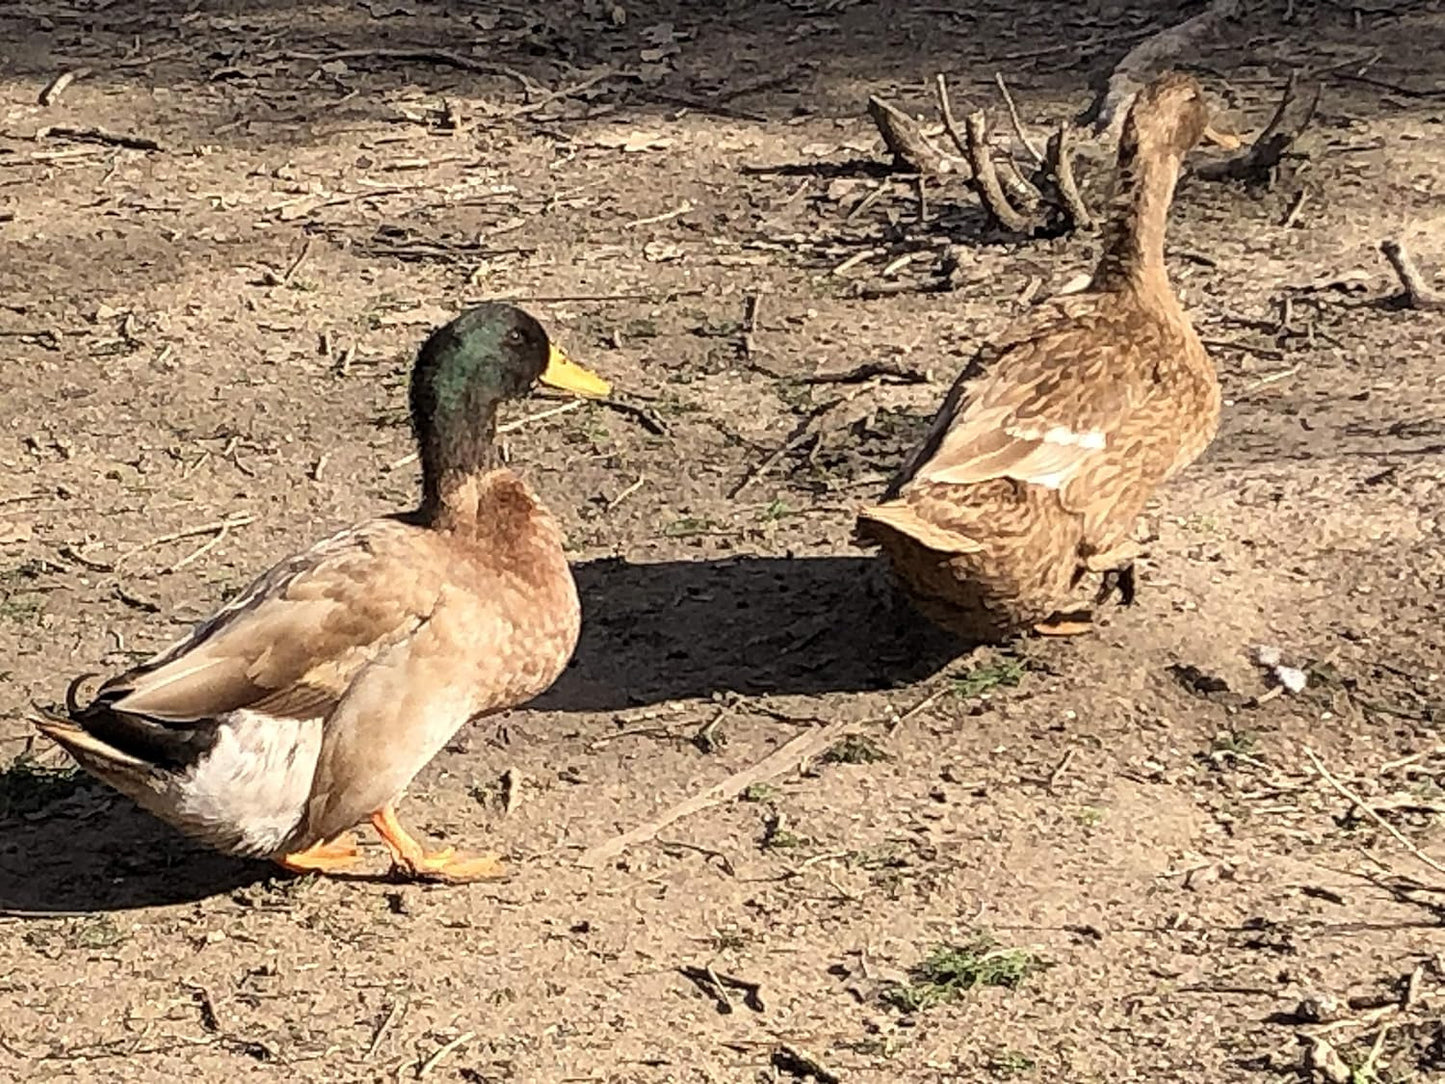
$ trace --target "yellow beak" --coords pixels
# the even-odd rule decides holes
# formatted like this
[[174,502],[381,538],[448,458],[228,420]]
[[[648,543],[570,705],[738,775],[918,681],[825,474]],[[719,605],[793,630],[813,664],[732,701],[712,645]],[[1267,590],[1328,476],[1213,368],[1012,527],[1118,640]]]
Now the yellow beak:
[[1206,126],[1203,135],[1204,141],[1226,149],[1239,149],[1242,145],[1242,141],[1235,135],[1220,130],[1211,125]]
[[600,398],[608,396],[611,391],[611,384],[570,359],[555,343],[550,349],[548,364],[540,379],[543,384],[590,398]]

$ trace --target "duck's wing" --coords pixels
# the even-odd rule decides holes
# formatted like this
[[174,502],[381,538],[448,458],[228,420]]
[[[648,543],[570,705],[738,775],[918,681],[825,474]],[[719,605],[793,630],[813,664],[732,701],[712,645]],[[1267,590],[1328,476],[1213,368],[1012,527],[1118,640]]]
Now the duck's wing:
[[155,763],[186,759],[185,751],[216,718],[243,708],[266,715],[303,719],[329,716],[361,668],[426,623],[440,596],[446,569],[426,531],[395,520],[379,520],[345,531],[272,568],[190,634],[149,661],[106,682],[90,705],[71,709],[74,722],[123,753]]
[[1028,337],[982,348],[956,381],[926,436],[890,486],[886,499],[896,496],[912,480],[965,486],[1002,478],[1062,491],[1103,456],[1124,420],[1140,405],[1155,385],[1150,372],[1140,361],[1147,356],[1148,345],[1117,334],[1107,321],[1078,317]]

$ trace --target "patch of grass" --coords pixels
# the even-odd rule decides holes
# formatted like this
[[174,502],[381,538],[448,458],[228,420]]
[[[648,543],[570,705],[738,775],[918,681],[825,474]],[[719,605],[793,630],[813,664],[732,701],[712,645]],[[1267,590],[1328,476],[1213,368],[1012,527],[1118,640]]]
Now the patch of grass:
[[664,525],[661,532],[664,537],[675,538],[696,536],[706,534],[718,526],[712,521],[703,517],[689,517],[680,518]]
[[812,841],[786,828],[785,815],[780,812],[767,821],[761,843],[762,850],[773,850],[794,849],[809,845]]
[[980,986],[1000,986],[1015,989],[1027,978],[1045,969],[1049,964],[1027,949],[1001,947],[987,934],[978,934],[968,944],[941,946],[910,971],[910,981],[887,988],[882,993],[883,1001],[906,1013],[913,1013],[956,1000],[965,993]]
[[1218,732],[1211,743],[1211,755],[1252,755],[1258,744],[1258,735],[1248,730],[1231,730]]
[[37,763],[29,754],[22,754],[10,763],[0,774],[0,820],[36,813],[73,794],[86,779],[77,767],[53,768]]
[[787,517],[800,515],[800,513],[791,509],[782,499],[775,499],[759,511],[756,517],[759,522],[775,522]]
[[1024,660],[1007,656],[994,664],[979,666],[953,678],[953,694],[964,699],[978,697],[996,688],[1003,687],[1013,687],[1019,685],[1028,668]]
[[861,735],[848,735],[825,751],[821,758],[824,762],[848,764],[871,764],[887,759],[887,754],[869,739]]
[[774,800],[780,793],[776,787],[764,782],[751,784],[742,791],[740,797],[745,801],[759,803],[765,803]]
[[126,940],[127,936],[111,919],[105,916],[100,916],[76,923],[68,932],[67,941],[72,948],[93,951],[112,947]]
[[1033,1060],[1020,1052],[1005,1048],[990,1055],[985,1065],[986,1070],[993,1078],[1002,1080],[1011,1079],[1025,1074],[1036,1068]]
[[1085,828],[1094,827],[1101,823],[1104,817],[1104,813],[1101,809],[1091,806],[1082,806],[1074,810],[1073,814],[1076,821]]

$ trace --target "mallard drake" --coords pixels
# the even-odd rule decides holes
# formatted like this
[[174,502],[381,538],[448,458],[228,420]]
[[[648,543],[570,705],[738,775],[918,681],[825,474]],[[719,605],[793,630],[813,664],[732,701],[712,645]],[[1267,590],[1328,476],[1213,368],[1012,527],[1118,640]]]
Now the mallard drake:
[[289,870],[326,872],[349,868],[358,854],[348,830],[369,817],[398,867],[413,876],[462,881],[501,874],[496,856],[463,857],[450,848],[430,853],[399,824],[393,805],[415,776],[470,718],[522,704],[548,687],[564,669],[579,637],[580,606],[557,523],[521,478],[500,465],[494,438],[498,401],[524,396],[537,380],[586,396],[604,396],[610,385],[564,357],[534,318],[510,305],[486,304],[468,311],[426,339],[410,377],[410,410],[423,476],[419,508],[354,525],[270,569],[183,639],[148,662],[105,682],[88,705],[76,702],[80,677],[67,690],[66,711],[37,724],[86,769],[176,828],[226,853],[274,860]]
[[1058,634],[1084,632],[1089,621],[1061,612],[1086,571],[1106,573],[1098,603],[1118,588],[1125,604],[1133,601],[1134,523],[1155,488],[1200,456],[1217,431],[1221,399],[1216,372],[1169,283],[1163,252],[1167,217],[1183,158],[1203,137],[1228,146],[1238,141],[1212,130],[1202,89],[1188,76],[1168,72],[1141,91],[1125,121],[1118,150],[1118,174],[1101,257],[1085,291],[1047,303],[976,353],[950,390],[924,439],[909,456],[879,503],[858,513],[859,541],[878,544],[919,611],[971,643],[1001,639],[1028,630]]

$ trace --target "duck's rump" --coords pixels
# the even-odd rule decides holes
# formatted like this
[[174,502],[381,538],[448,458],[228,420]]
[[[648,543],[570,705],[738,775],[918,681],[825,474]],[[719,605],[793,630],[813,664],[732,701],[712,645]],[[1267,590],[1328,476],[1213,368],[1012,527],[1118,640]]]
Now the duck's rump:
[[959,502],[957,488],[915,483],[904,498],[916,516],[974,545],[943,550],[890,523],[861,517],[858,533],[880,546],[916,607],[929,619],[968,642],[1000,640],[1045,620],[1069,604],[1080,568],[1084,518],[1063,508],[1055,491],[1002,479],[970,487],[967,504]]
[[82,767],[179,831],[224,853],[266,859],[291,850],[302,831],[322,741],[322,719],[279,718],[242,708],[219,718],[183,724],[165,723],[113,710],[103,699],[75,714],[72,721],[52,720],[40,725],[43,732],[63,746]]

